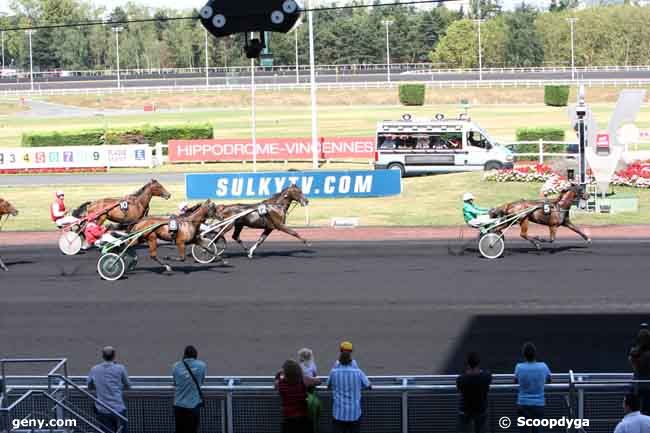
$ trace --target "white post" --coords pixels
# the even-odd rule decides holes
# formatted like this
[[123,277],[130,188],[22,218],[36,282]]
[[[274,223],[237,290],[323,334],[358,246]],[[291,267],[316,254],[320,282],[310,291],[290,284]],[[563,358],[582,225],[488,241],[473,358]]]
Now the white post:
[[113,27],[112,29],[115,34],[116,42],[116,56],[117,78],[117,87],[119,88],[121,87],[120,74],[120,67],[119,46],[119,34],[123,29],[123,27]]
[[251,128],[252,141],[253,151],[253,171],[256,172],[257,170],[257,156],[256,133],[256,116],[255,93],[255,64],[254,59],[251,59],[251,119],[252,123]]
[[481,31],[481,24],[484,20],[480,19],[480,11],[479,14],[479,19],[474,20],[477,24],[478,28],[478,52],[479,74],[479,79],[481,82],[482,78],[482,52]]
[[389,35],[389,26],[394,22],[391,20],[384,20],[381,22],[385,25],[386,33],[386,51],[387,73],[387,80],[390,84],[391,80],[390,61],[390,56]]
[[209,62],[208,49],[208,34],[207,29],[204,29],[205,37],[205,84],[207,88],[209,85],[209,81],[208,66]]
[[567,18],[567,22],[568,21],[570,25],[571,45],[571,74],[572,80],[575,80],[575,60],[574,53],[575,55],[574,42],[574,25],[577,20],[577,18]]
[[2,45],[1,51],[2,49],[2,69],[3,71],[5,67],[5,63],[4,44],[4,31],[0,31],[1,47]]
[[295,64],[296,80],[296,84],[300,84],[299,67],[299,59],[298,38],[298,29],[297,27],[294,31],[295,37]]
[[310,68],[311,111],[312,120],[311,124],[312,134],[312,166],[314,169],[318,168],[318,141],[317,118],[316,84],[315,77],[314,41],[313,24],[313,12],[310,5],[310,10],[308,11],[309,31],[309,46]]
[[543,140],[541,139],[540,138],[538,143],[539,155],[539,163],[542,164],[544,163],[544,155]]
[[33,30],[27,30],[28,35],[29,39],[29,47],[30,67],[30,87],[31,91],[34,91],[33,72],[33,66],[32,45],[32,36]]

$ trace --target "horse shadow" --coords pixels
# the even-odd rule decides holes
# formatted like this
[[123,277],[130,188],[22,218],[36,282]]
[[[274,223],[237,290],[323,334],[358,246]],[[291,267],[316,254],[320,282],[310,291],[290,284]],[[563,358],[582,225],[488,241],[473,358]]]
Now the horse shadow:
[[[223,264],[218,262],[211,264],[204,265],[200,264],[185,264],[179,265],[178,263],[170,262],[168,264],[172,267],[173,271],[168,273],[164,268],[159,265],[145,266],[138,266],[131,274],[136,274],[140,271],[155,274],[171,276],[180,274],[187,275],[204,272],[209,272],[220,271],[219,274],[229,274],[231,269],[236,268],[229,264]],[[128,276],[129,272],[125,275]]]
[[[513,256],[519,254],[528,254],[541,256],[544,255],[553,255],[569,251],[588,250],[589,245],[552,245],[542,246],[541,250],[531,246],[519,246],[509,247],[506,245],[503,256]],[[482,257],[477,247],[472,245],[466,245],[455,248],[449,244],[448,249],[449,255],[460,256],[470,254],[474,254]]]
[[[256,258],[288,257],[293,258],[312,258],[316,256],[316,251],[312,249],[302,248],[304,249],[298,249],[282,251],[264,251],[256,250],[252,260]],[[224,254],[224,258],[242,257],[249,259],[246,251],[240,250],[242,251],[234,251],[230,252],[226,251]]]

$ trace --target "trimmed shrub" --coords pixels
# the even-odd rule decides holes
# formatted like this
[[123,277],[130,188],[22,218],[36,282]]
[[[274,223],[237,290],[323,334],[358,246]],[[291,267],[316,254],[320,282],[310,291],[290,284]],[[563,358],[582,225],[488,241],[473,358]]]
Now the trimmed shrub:
[[[561,128],[519,128],[516,132],[516,141],[539,141],[540,139],[546,141],[564,141],[565,137],[565,131]],[[514,153],[537,153],[539,148],[537,143],[532,143],[530,144],[516,144],[514,147]],[[566,146],[562,144],[546,144],[544,147],[544,152],[549,153],[563,153],[567,152]],[[518,160],[534,160],[538,158],[533,156],[519,157]]]
[[560,107],[567,106],[570,88],[565,85],[547,85],[544,89],[544,101],[545,105],[552,106]]
[[425,89],[426,89],[424,84],[399,84],[399,97],[400,103],[404,105],[411,106],[417,105],[420,106],[424,105],[425,97]]
[[94,145],[111,144],[131,144],[146,143],[153,144],[157,142],[167,143],[169,139],[213,139],[213,128],[208,124],[187,125],[176,125],[159,127],[147,125],[139,127],[109,129],[105,130],[101,129],[53,132],[24,133],[22,137],[22,145],[26,147]]

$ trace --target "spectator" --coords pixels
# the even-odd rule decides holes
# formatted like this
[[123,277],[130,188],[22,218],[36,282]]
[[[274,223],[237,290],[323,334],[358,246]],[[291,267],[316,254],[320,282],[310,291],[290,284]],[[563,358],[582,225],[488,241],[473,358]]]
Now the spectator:
[[201,387],[205,380],[207,372],[207,367],[205,362],[198,360],[198,354],[196,348],[190,345],[185,348],[182,361],[176,362],[173,367],[173,380],[175,388],[174,408],[175,428],[175,433],[194,433],[198,432],[200,421],[200,408],[204,405],[204,400]]
[[361,407],[361,392],[363,388],[370,389],[371,385],[366,375],[353,363],[352,354],[353,347],[351,342],[345,341],[340,344],[340,353],[339,360],[331,372],[328,381],[328,388],[332,390],[334,427],[335,433],[358,433],[360,430],[360,419],[362,414]]
[[298,358],[303,374],[307,378],[314,379],[318,383],[307,387],[307,402],[309,414],[312,424],[313,433],[318,433],[319,429],[319,421],[322,407],[321,403],[316,394],[316,384],[320,384],[320,380],[318,378],[317,367],[314,361],[313,350],[306,348],[298,350]]
[[623,402],[623,406],[625,415],[623,419],[619,422],[614,431],[614,433],[635,433],[644,432],[642,433],[650,432],[650,416],[642,415],[640,412],[640,404],[638,396],[630,393],[625,396]]
[[465,372],[457,378],[457,388],[461,395],[458,428],[458,433],[484,433],[486,426],[488,402],[488,394],[492,378],[492,374],[480,368],[480,359],[478,353],[472,352],[467,355]]
[[[116,353],[114,347],[107,346],[102,349],[102,354],[103,362],[93,367],[90,371],[87,381],[88,390],[95,390],[97,398],[105,405],[95,403],[95,409],[98,422],[106,428],[112,431],[117,431],[120,426],[122,427],[122,433],[128,433],[128,423],[123,420],[115,414],[116,412],[126,419],[126,408],[123,397],[123,391],[131,387],[126,368],[121,364],[115,362]],[[115,412],[111,412],[108,408]]]
[[304,376],[315,378],[318,376],[317,371],[317,367],[315,363],[312,350],[307,348],[303,348],[298,351],[298,360],[302,369]]
[[[551,373],[547,365],[542,362],[537,362],[536,357],[536,348],[533,343],[528,342],[523,345],[522,353],[526,362],[516,364],[515,373],[515,383],[519,383],[519,389],[517,402],[518,406],[518,414],[528,419],[539,419],[543,418],[545,405],[544,388],[545,384],[551,382]],[[527,427],[522,431],[536,433],[540,430],[538,427]]]
[[282,402],[283,421],[282,428],[282,433],[312,433],[313,429],[311,420],[309,414],[307,400],[307,387],[315,384],[316,380],[303,375],[303,372],[300,365],[295,360],[287,360],[283,365],[282,369],[276,374],[275,385],[280,394]]

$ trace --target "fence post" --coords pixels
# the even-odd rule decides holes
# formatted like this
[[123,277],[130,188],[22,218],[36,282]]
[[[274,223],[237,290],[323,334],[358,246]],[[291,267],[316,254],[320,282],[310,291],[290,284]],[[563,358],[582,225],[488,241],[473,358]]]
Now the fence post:
[[155,145],[155,165],[158,166],[162,166],[164,163],[163,146],[161,142],[157,142]]
[[[409,433],[408,418],[408,392],[406,389],[402,394],[402,402],[401,406],[402,412],[402,433]],[[402,380],[402,386],[404,387],[408,386],[408,379],[404,378]]]
[[234,383],[234,379],[228,379],[228,388],[229,388],[226,392],[226,406],[227,428],[226,433],[233,433],[234,431],[233,413],[232,400],[232,391]]
[[539,157],[539,163],[542,164],[544,163],[544,153],[543,144],[544,144],[542,139],[539,139],[538,145]]

